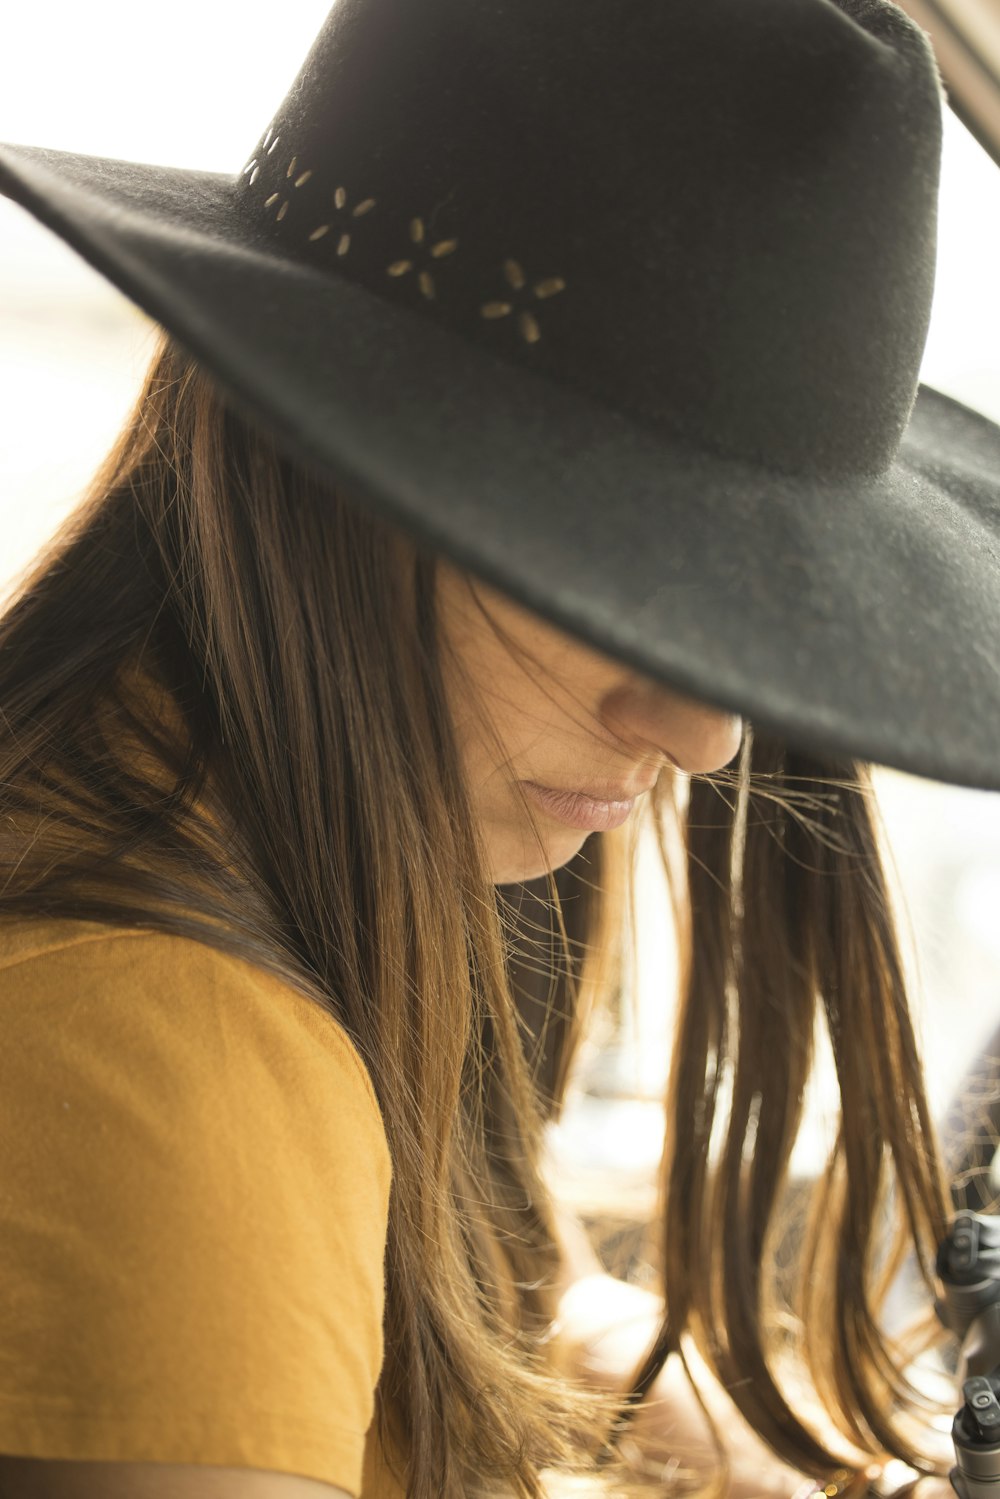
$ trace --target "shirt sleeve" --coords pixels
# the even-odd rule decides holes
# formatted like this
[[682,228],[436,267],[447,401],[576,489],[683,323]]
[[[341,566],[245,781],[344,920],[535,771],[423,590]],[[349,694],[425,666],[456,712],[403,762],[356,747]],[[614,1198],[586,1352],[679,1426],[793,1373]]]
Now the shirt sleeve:
[[388,1148],[371,1083],[345,1031],[328,1012],[273,976],[194,941],[143,931],[95,937],[91,936],[25,958],[0,972],[0,1452],[21,1456],[244,1466],[297,1473],[358,1493],[382,1356],[383,1268],[390,1176]]

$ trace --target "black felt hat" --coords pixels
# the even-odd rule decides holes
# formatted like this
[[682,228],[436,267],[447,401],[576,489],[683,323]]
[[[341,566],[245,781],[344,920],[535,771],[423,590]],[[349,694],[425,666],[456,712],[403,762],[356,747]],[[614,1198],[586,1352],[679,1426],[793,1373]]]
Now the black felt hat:
[[918,381],[933,291],[943,91],[928,37],[891,0],[419,0],[337,0],[280,107],[234,176],[16,145],[0,145],[0,189],[47,224],[196,355],[246,413],[269,427],[289,453],[320,467],[366,504],[587,642],[691,696],[740,713],[801,749],[845,753],[949,782],[1000,790],[1000,427]]

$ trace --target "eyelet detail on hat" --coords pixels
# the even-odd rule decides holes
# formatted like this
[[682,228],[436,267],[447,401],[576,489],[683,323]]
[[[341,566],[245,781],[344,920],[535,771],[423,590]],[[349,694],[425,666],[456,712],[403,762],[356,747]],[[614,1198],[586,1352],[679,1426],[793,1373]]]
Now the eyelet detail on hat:
[[[421,269],[417,270],[417,282],[425,298],[432,299],[436,297],[436,290],[432,276],[428,270]],[[440,240],[430,247],[430,255],[436,259],[452,253],[457,247],[458,239]],[[415,267],[415,260],[403,259],[391,263],[386,269],[388,275],[395,277],[403,276]],[[422,244],[425,239],[425,231],[423,221],[419,216],[410,221],[409,230],[410,236],[415,244]]]
[[[357,204],[351,211],[351,216],[357,218],[367,213],[375,206],[376,202],[374,198],[369,197]],[[334,193],[334,204],[337,210],[341,210],[346,206],[347,198],[346,189],[342,186],[338,186]],[[316,227],[308,236],[309,241],[315,241],[325,236],[333,226],[329,222]],[[343,232],[340,237],[337,250],[338,256],[345,255],[350,244],[350,236],[349,232]]]
[[[522,336],[526,342],[533,343],[539,341],[541,333],[537,320],[533,312],[523,308],[517,314],[516,320]],[[562,277],[554,276],[536,282],[531,290],[538,299],[545,299],[565,289],[566,283]],[[526,283],[525,274],[519,262],[508,258],[503,264],[503,272],[508,282],[514,290],[521,291]],[[514,309],[514,303],[503,301],[492,301],[480,306],[481,316],[487,319],[495,319],[509,315]]]
[[[512,315],[523,340],[531,345],[541,339],[541,329],[533,307],[522,305],[528,296],[544,300],[564,290],[567,282],[560,275],[538,279],[530,285],[520,262],[512,258],[501,261],[503,275],[513,292],[524,294],[508,300],[494,300],[480,304],[480,315],[486,320],[497,320]],[[386,266],[386,275],[398,279],[413,271],[421,294],[429,301],[437,298],[437,288],[429,264],[419,264],[424,257],[437,260],[454,253],[459,243],[457,238],[443,239],[428,244],[424,218],[416,216],[409,220],[408,232],[413,245],[421,247],[420,253],[396,260]],[[311,167],[295,175],[299,156],[292,155],[284,175],[297,188],[306,184],[314,174]],[[368,196],[348,211],[353,219],[362,217],[376,206],[376,199]],[[335,226],[333,222],[321,222],[307,234],[310,244],[324,238]],[[345,187],[339,186],[333,191],[333,204],[338,213],[347,209],[348,197]],[[345,231],[340,234],[336,252],[339,257],[346,254],[351,242],[351,234]],[[243,173],[250,172],[250,186],[255,181],[260,169],[259,158],[255,157],[248,164]],[[273,220],[278,223],[286,217],[291,199],[285,196]],[[282,191],[274,191],[265,199],[264,208],[270,208],[282,198]],[[279,138],[268,144],[269,128],[260,149],[269,156]]]
[[[275,222],[282,220],[287,212],[289,204],[289,199],[285,198],[275,217]],[[275,191],[264,201],[264,207],[269,208],[282,197],[280,191]]]
[[[370,211],[377,201],[373,198],[367,198],[357,205],[351,210],[352,216],[359,217]],[[338,209],[342,209],[346,204],[346,190],[342,187],[338,187],[335,191],[334,197],[335,205]]]

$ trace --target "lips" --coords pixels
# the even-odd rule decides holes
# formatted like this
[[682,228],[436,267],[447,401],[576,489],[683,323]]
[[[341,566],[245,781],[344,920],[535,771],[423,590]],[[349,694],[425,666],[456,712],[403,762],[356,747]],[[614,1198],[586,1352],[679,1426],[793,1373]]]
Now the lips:
[[638,791],[626,796],[600,797],[580,792],[567,792],[541,786],[528,780],[522,783],[529,796],[547,815],[566,826],[583,831],[608,831],[623,824],[631,813]]

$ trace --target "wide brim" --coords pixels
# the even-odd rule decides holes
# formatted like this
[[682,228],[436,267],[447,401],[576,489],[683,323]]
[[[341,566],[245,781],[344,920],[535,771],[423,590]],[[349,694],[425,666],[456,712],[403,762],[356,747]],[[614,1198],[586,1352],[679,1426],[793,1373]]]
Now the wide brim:
[[238,214],[234,177],[0,143],[0,191],[29,210],[197,356],[243,413],[271,429],[285,453],[318,468],[383,517],[598,649],[685,694],[736,713],[805,752],[854,757],[956,785],[1000,791],[1000,427],[949,397],[922,385],[896,461],[884,474],[825,480],[786,474],[683,445],[565,385],[493,355],[418,312],[261,243]]

